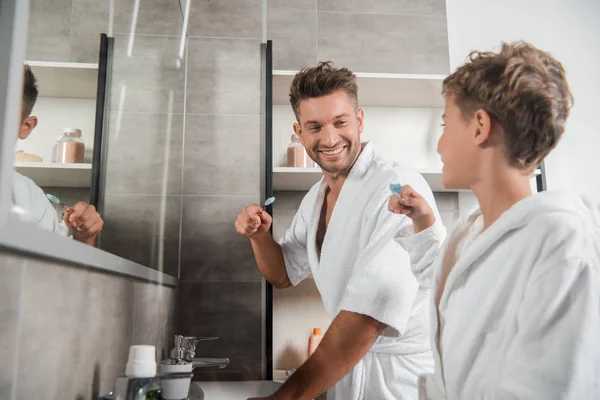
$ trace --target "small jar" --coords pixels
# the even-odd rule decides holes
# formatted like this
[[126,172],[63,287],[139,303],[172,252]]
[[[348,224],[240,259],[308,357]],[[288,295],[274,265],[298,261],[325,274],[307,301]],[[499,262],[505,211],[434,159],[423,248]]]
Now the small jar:
[[293,167],[308,168],[313,166],[312,162],[300,140],[296,134],[292,134],[291,137],[291,143],[288,147],[287,152],[287,167]]
[[84,142],[81,138],[81,129],[65,128],[63,131],[63,135],[59,141],[58,140],[57,148],[56,163],[83,163],[84,160],[85,146]]

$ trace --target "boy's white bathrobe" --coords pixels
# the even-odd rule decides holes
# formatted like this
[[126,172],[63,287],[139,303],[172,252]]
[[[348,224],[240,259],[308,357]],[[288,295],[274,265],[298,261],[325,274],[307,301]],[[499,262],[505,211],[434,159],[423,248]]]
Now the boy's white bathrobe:
[[[456,228],[440,249],[440,241],[445,234],[439,223],[415,235],[409,227],[398,233],[397,241],[410,252],[414,271],[423,285],[432,286],[431,318],[435,372],[420,381],[420,399],[570,399],[575,400],[600,399],[600,213],[597,205],[580,196],[567,193],[542,192],[524,199],[502,214],[498,220],[482,232],[482,218],[479,211]],[[441,270],[444,263],[453,264],[437,309],[435,299],[439,290]]]
[[289,280],[295,285],[312,273],[327,312],[333,320],[341,310],[370,316],[388,326],[383,335],[354,369],[328,392],[328,400],[383,400],[416,399],[418,376],[433,369],[428,328],[428,290],[420,287],[411,270],[408,253],[394,243],[394,236],[399,229],[411,224],[408,218],[390,213],[387,207],[390,194],[389,187],[391,183],[409,184],[434,204],[433,194],[422,176],[413,170],[379,158],[373,145],[368,143],[364,148],[344,184],[333,211],[319,257],[316,245],[318,223],[327,186],[324,180],[314,185],[304,198],[291,226],[281,240]]

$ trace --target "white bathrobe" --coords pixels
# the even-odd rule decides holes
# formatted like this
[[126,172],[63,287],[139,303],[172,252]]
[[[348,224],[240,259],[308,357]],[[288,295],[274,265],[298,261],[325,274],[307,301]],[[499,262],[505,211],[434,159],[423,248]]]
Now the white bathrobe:
[[[478,211],[464,223],[456,227],[449,239],[439,248],[444,232],[438,223],[416,235],[408,227],[398,234],[397,241],[410,253],[415,274],[423,285],[432,287],[431,323],[434,346],[435,372],[420,381],[420,399],[538,399],[543,400],[561,399],[583,400],[600,399],[600,213],[597,205],[575,194],[543,192],[524,199],[502,214],[500,218],[482,233],[482,217]],[[452,266],[437,309],[435,299],[439,290],[442,267],[447,263]]]
[[409,184],[434,204],[433,194],[422,176],[413,170],[379,158],[372,144],[366,144],[345,182],[333,211],[319,257],[316,245],[318,223],[327,186],[324,179],[312,187],[305,197],[289,229],[281,240],[288,276],[294,286],[312,273],[326,309],[332,320],[341,310],[367,315],[389,326],[360,363],[328,393],[328,400],[381,400],[416,399],[418,375],[434,370],[428,331],[428,290],[420,287],[411,270],[408,253],[393,242],[395,232],[412,223],[408,218],[390,213],[387,208],[390,183]]

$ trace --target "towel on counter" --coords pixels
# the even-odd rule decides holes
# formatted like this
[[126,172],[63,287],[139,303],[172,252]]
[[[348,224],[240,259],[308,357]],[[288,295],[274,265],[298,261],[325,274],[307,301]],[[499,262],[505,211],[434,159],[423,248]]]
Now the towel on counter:
[[[406,228],[399,232],[396,240],[409,251],[414,268],[432,287],[430,315],[435,372],[420,381],[420,400],[468,399],[498,399],[591,400],[600,398],[600,215],[598,205],[588,199],[571,193],[543,192],[523,199],[501,215],[499,219],[484,231],[481,213],[477,212],[464,223],[458,225],[442,247],[443,232],[439,230],[439,223],[417,234]],[[443,292],[439,293],[443,266],[451,267]]]
[[409,168],[381,159],[372,144],[368,143],[364,147],[344,184],[332,214],[320,254],[316,246],[318,225],[327,185],[324,179],[314,185],[305,197],[289,229],[280,241],[284,254],[289,280],[295,285],[312,273],[326,310],[333,320],[341,310],[370,316],[388,326],[365,358],[327,394],[329,400],[377,399],[381,400],[416,399],[418,374],[433,370],[428,332],[428,289],[420,286],[411,269],[408,253],[394,243],[394,235],[399,229],[412,224],[407,217],[393,214],[387,208],[390,183],[409,184],[423,195],[435,209],[435,202],[431,190],[421,175]]

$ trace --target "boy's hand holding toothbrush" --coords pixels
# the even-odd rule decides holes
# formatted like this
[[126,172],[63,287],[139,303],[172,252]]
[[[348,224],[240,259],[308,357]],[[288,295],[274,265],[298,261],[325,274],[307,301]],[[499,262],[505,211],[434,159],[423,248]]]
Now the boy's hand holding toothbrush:
[[433,225],[436,219],[435,215],[426,200],[408,185],[402,186],[398,184],[393,184],[389,186],[392,194],[389,200],[388,209],[393,213],[405,215],[413,221],[414,230],[417,234]]

